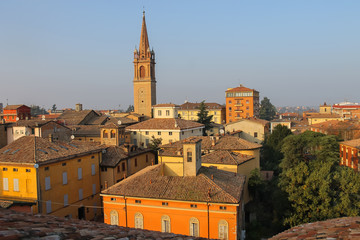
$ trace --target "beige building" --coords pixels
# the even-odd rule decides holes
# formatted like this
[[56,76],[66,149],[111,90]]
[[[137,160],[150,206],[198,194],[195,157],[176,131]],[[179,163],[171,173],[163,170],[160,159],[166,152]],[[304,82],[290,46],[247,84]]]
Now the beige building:
[[337,120],[339,121],[343,120],[340,115],[336,114],[327,113],[321,114],[323,113],[312,113],[307,116],[308,124],[310,125],[324,122],[333,120]]
[[152,107],[153,111],[153,118],[178,118],[178,109],[181,108],[177,105],[173,104],[157,104]]
[[322,114],[328,114],[332,113],[332,109],[331,105],[327,105],[326,102],[324,104],[319,106],[319,112]]
[[134,112],[147,117],[151,118],[152,106],[156,104],[156,89],[155,66],[155,55],[154,51],[150,49],[144,13],[143,17],[139,50],[135,49],[134,54],[134,79],[133,83],[134,87]]
[[231,133],[234,132],[241,130],[241,138],[242,138],[248,141],[256,143],[260,143],[264,141],[267,134],[269,134],[270,130],[270,122],[262,119],[254,118],[250,118],[248,119],[242,119],[236,122],[231,122],[225,125],[225,132]]
[[[226,111],[225,106],[222,105],[217,103],[205,103],[205,105],[208,111],[208,115],[213,115],[212,122],[219,124],[224,124],[226,120]],[[196,103],[186,102],[185,103],[181,105],[179,111],[179,115],[182,119],[196,121],[198,120],[198,116],[200,103]]]
[[162,144],[165,144],[178,141],[192,136],[202,136],[204,125],[196,122],[181,119],[173,118],[153,118],[127,127],[125,131],[130,131],[131,143],[135,145],[143,147],[147,147],[151,141],[152,137],[158,138],[162,138]]

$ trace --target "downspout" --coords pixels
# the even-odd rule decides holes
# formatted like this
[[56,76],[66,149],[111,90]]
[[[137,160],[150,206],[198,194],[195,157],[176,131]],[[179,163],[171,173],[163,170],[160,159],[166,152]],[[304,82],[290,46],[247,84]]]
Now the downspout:
[[39,166],[37,163],[36,154],[36,136],[34,136],[34,162],[35,162],[34,166],[36,170],[36,174],[37,188],[37,197],[38,213],[42,213],[41,195],[41,191],[40,187]]
[[207,218],[208,232],[208,239],[210,239],[210,225],[209,210],[209,202],[207,202]]
[[125,217],[126,227],[128,227],[127,212],[127,206],[126,197],[124,194],[125,208]]

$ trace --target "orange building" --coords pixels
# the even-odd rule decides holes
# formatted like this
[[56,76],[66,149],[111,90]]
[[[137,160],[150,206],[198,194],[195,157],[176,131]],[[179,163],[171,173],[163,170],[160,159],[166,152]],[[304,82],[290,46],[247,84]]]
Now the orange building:
[[[246,177],[235,173],[219,170],[214,167],[207,167],[201,166],[201,140],[194,139],[183,143],[183,161],[175,163],[166,163],[150,166],[133,175],[102,192],[104,211],[104,222],[108,224],[134,228],[145,229],[206,238],[227,239],[243,239],[244,220],[243,207],[243,189]],[[175,170],[179,165],[181,170]]]
[[349,167],[355,170],[356,171],[360,171],[360,164],[359,160],[360,154],[359,149],[360,151],[360,139],[352,139],[354,140],[345,141],[340,143],[340,165]]
[[7,105],[3,110],[3,119],[7,122],[16,122],[19,120],[27,120],[31,119],[31,108],[25,105]]
[[226,91],[226,123],[233,122],[237,121],[243,118],[255,117],[259,117],[259,92],[253,89],[247,88],[240,84],[240,87],[230,88]]

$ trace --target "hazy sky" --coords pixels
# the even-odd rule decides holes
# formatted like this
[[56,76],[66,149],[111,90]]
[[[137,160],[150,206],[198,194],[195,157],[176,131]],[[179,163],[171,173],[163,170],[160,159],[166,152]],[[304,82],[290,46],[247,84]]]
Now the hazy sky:
[[150,46],[154,49],[156,56],[157,102],[182,104],[185,100],[225,103],[225,89],[242,85],[260,91],[261,99],[266,96],[277,106],[292,105],[318,105],[324,102],[335,103],[345,100],[359,102],[360,74],[360,0],[308,0],[184,1],[84,0],[22,0],[0,1],[0,102],[12,104],[35,104],[47,108],[56,103],[59,108],[72,107],[77,103],[83,103],[84,108],[107,109],[126,108],[133,103],[133,52],[135,45],[139,46],[143,6],[145,7]]

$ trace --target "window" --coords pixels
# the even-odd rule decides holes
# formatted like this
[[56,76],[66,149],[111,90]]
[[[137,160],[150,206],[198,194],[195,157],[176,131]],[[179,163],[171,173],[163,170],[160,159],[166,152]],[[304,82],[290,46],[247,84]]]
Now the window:
[[191,204],[190,207],[193,208],[197,208],[197,204]]
[[219,209],[222,210],[226,210],[226,206],[220,206]]
[[81,187],[78,192],[79,198],[79,200],[82,200],[83,198],[83,190]]
[[161,116],[162,115],[162,111],[160,110],[158,110],[158,116]]
[[170,111],[168,110],[166,110],[166,116],[170,116]]
[[230,100],[227,102],[230,104],[233,102]]
[[158,135],[161,135],[161,132],[158,132]]
[[145,135],[149,135],[149,131],[147,131],[146,130]]
[[46,177],[45,178],[45,190],[49,190],[51,187],[50,176]]
[[4,166],[3,171],[8,171],[8,168],[5,168]]
[[255,138],[258,137],[258,133],[256,132],[254,132],[254,136]]
[[228,108],[230,112],[232,109],[231,107]]
[[78,159],[77,162],[81,162],[81,159]]
[[92,184],[92,194],[95,195],[96,193],[96,184]]
[[63,172],[62,176],[63,180],[63,185],[67,184],[68,182],[67,176],[67,172]]
[[110,213],[110,224],[112,225],[116,225],[120,224],[118,222],[118,212],[114,210],[113,209]]
[[149,139],[146,139],[145,142],[146,146],[150,145],[149,144]]
[[168,206],[168,202],[162,202],[162,206]]
[[66,166],[66,163],[62,163],[62,166]]
[[246,100],[246,104],[249,104],[249,100]]
[[111,130],[110,134],[111,138],[115,138],[115,134],[116,135],[114,130]]
[[64,206],[68,206],[69,205],[68,202],[68,194],[64,194]]
[[95,175],[96,173],[96,171],[95,164],[92,164],[91,167],[91,175]]
[[[91,156],[91,159],[94,159],[95,157],[96,156]],[[91,139],[90,139],[91,141],[93,140]]]
[[120,173],[120,166],[121,165],[117,166],[117,173]]
[[111,198],[111,201],[116,201],[116,198]]
[[122,164],[122,171],[125,171],[126,167],[124,161]]
[[192,162],[192,153],[191,149],[187,149],[187,162]]
[[108,133],[105,129],[103,132],[103,138],[108,138]]
[[194,218],[191,218],[189,222],[190,226],[189,225],[190,234],[189,234],[190,236],[199,237],[199,221],[198,219],[193,217]]
[[139,213],[135,213],[135,228],[142,229],[143,229],[143,216],[142,214],[138,212]]
[[172,135],[172,132],[169,132],[169,135]]
[[220,220],[218,224],[218,238],[221,239],[228,239],[228,224],[226,220]]
[[81,180],[82,178],[82,168],[78,168],[78,180]]
[[136,159],[135,157],[134,162],[135,167],[137,167],[137,157]]
[[13,172],[18,172],[18,168],[13,168]]
[[141,200],[135,200],[135,203],[141,204]]
[[182,135],[184,135],[184,132],[182,132]]
[[107,167],[101,167],[101,171],[103,172],[107,172]]
[[9,191],[8,178],[3,178],[3,190],[5,191]]
[[163,215],[161,219],[162,225],[162,232],[165,232],[170,233],[171,229],[170,230],[171,225],[170,224],[170,220],[169,216],[165,215],[164,216]]
[[47,200],[49,201],[46,201],[46,212],[47,214],[51,212],[52,211],[51,204],[51,200]]
[[31,169],[26,169],[26,172],[31,172]]

